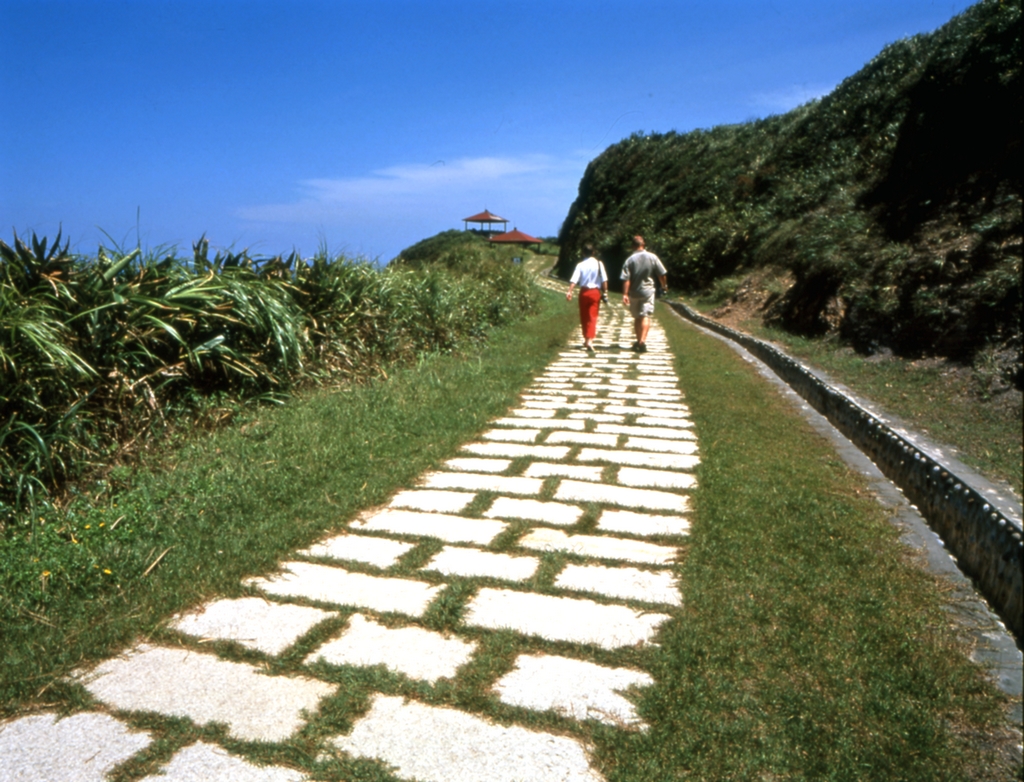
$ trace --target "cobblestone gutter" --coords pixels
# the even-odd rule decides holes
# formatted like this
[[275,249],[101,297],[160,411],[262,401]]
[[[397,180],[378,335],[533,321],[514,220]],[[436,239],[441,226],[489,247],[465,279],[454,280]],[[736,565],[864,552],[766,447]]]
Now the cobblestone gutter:
[[1022,585],[1022,563],[1024,559],[1024,539],[1020,525],[1000,511],[990,500],[947,467],[934,459],[847,396],[824,382],[799,363],[772,345],[703,316],[681,302],[666,302],[686,318],[739,343],[768,366],[870,458],[888,478],[894,482],[915,505],[957,559],[963,572],[972,578],[1018,639],[1024,638],[1024,589]]

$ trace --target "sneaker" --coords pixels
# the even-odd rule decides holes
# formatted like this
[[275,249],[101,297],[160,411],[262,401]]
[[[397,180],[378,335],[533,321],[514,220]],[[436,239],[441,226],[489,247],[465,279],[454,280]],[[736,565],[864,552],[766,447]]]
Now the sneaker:
[[640,350],[640,343],[638,342],[634,342],[631,347],[631,350],[635,352],[639,352]]
[[645,343],[638,343],[637,351],[640,353],[644,353],[647,352],[647,348]]

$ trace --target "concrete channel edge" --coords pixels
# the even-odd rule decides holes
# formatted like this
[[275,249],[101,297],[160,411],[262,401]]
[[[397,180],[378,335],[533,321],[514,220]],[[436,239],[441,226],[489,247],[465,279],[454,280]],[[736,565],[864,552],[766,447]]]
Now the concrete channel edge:
[[826,383],[797,361],[772,345],[699,314],[683,302],[666,302],[680,315],[741,345],[766,364],[802,398],[829,421],[874,462],[883,473],[900,488],[956,557],[963,572],[971,577],[1020,642],[1024,637],[1024,585],[1021,580],[1024,561],[1024,532],[1018,522],[1001,512],[991,500],[948,467],[930,456],[848,396]]

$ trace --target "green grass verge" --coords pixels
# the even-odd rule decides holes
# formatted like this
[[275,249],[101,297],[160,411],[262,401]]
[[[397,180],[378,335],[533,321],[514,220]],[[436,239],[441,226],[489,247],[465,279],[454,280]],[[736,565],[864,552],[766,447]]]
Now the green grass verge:
[[[447,578],[417,569],[441,547],[438,541],[410,539],[416,546],[388,570],[347,562],[347,570],[418,578],[445,587],[423,619],[359,609],[359,613],[389,626],[422,626],[478,642],[477,654],[454,678],[429,685],[382,668],[303,663],[306,656],[342,628],[352,609],[337,610],[341,618],[315,628],[278,659],[228,642],[202,643],[161,626],[167,615],[216,595],[245,595],[240,579],[271,570],[280,557],[342,526],[358,509],[378,504],[452,452],[512,403],[516,394],[577,328],[575,308],[550,294],[539,317],[496,336],[486,350],[467,359],[435,358],[373,385],[312,396],[185,447],[167,462],[165,472],[142,478],[109,512],[141,539],[127,542],[141,569],[172,547],[149,576],[117,577],[122,585],[92,601],[73,595],[39,615],[57,628],[22,616],[15,652],[21,660],[4,665],[7,710],[51,703],[68,710],[92,706],[84,689],[55,681],[55,675],[123,648],[138,637],[248,662],[274,673],[310,674],[339,686],[300,732],[278,744],[241,743],[219,728],[154,714],[118,713],[121,720],[156,737],[150,749],[114,772],[116,782],[138,781],[189,742],[203,737],[249,758],[302,769],[319,780],[396,780],[380,763],[322,754],[325,738],[348,733],[375,693],[399,695],[579,739],[592,750],[608,782],[681,779],[991,779],[1003,772],[980,746],[1002,721],[1001,702],[947,628],[935,582],[907,558],[881,508],[822,440],[730,349],[673,321],[665,323],[700,439],[702,460],[690,539],[665,539],[682,550],[679,574],[685,603],[659,635],[660,646],[609,650],[460,625],[466,603],[481,586],[509,586],[487,578]],[[652,672],[658,683],[635,697],[651,729],[642,733],[502,704],[489,689],[525,653],[557,654]],[[586,561],[567,553],[548,553],[525,589],[554,595],[553,578],[566,562]],[[513,553],[524,524],[516,522],[489,548]],[[590,505],[577,531],[593,532],[600,506]],[[637,610],[660,611],[665,607],[624,601]],[[506,474],[520,474],[526,461],[514,460]],[[625,602],[581,593],[596,602]]]
[[1024,495],[1024,442],[1021,438],[1022,406],[1008,398],[987,394],[987,378],[983,368],[970,368],[904,359],[894,356],[873,360],[830,342],[799,337],[779,330],[762,327],[752,330],[755,335],[780,344],[793,355],[823,370],[833,378],[935,440],[956,447],[960,459],[989,477],[1006,483],[1020,496]]
[[398,488],[447,457],[514,402],[517,392],[551,357],[577,323],[561,297],[546,294],[541,315],[495,333],[483,348],[458,356],[432,356],[384,381],[316,393],[278,408],[264,408],[244,424],[196,440],[166,457],[160,469],[134,476],[133,487],[64,520],[0,542],[0,713],[9,714],[33,704],[73,705],[75,691],[59,681],[74,668],[117,652],[137,638],[149,635],[168,615],[217,594],[239,593],[239,579],[273,570],[281,557],[347,522],[358,510],[384,502]]
[[661,648],[651,672],[659,683],[642,698],[641,714],[654,726],[647,734],[617,737],[599,750],[613,780],[722,779],[938,780],[1006,778],[1007,768],[981,739],[1003,721],[1002,698],[971,663],[942,610],[941,585],[914,563],[862,478],[849,470],[791,407],[728,347],[667,316],[663,318],[703,452],[689,549],[681,568],[685,610],[661,631]]
[[[993,386],[998,385],[998,371],[980,360],[973,368],[935,360],[919,361],[892,356],[867,357],[828,338],[809,338],[764,325],[759,318],[747,318],[740,327],[758,338],[774,342],[790,354],[825,372],[836,381],[940,443],[955,447],[961,460],[991,479],[1007,483],[1019,497],[1024,496],[1024,443],[1020,435],[1024,419],[1024,409],[1017,394],[993,392]],[[705,296],[688,299],[687,303],[707,316],[727,299],[747,276],[740,275],[720,281],[721,287]]]

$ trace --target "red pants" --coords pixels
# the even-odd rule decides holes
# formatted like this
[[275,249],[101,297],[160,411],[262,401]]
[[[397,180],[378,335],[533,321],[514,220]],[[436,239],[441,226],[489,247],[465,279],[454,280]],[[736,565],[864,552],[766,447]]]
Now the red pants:
[[598,314],[602,291],[598,288],[580,290],[579,299],[580,322],[584,340],[591,340],[595,337]]

